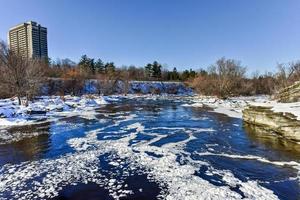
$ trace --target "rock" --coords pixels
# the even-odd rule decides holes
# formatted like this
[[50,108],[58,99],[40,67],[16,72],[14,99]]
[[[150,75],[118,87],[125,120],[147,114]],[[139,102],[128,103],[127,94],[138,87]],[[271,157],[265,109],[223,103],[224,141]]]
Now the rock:
[[296,82],[292,85],[288,87],[281,90],[274,98],[280,102],[285,103],[289,103],[296,102],[300,101],[300,81]]
[[30,115],[43,115],[47,113],[47,111],[41,110],[28,110],[26,113]]
[[7,118],[12,117],[15,113],[14,114],[14,109],[12,108],[1,108],[0,106],[0,118]]
[[262,129],[275,133],[287,139],[300,143],[300,121],[296,119],[298,118],[292,114],[288,113],[280,113],[271,111],[272,107],[266,107],[249,105],[246,109],[243,110],[243,119],[245,123],[248,123],[257,126]]
[[265,130],[260,126],[258,126],[244,122],[243,126],[247,135],[248,138],[256,143],[258,143],[263,144],[263,145],[276,151],[279,151],[284,154],[287,154],[287,156],[295,156],[295,159],[299,159],[297,155],[300,155],[300,144],[284,138],[284,137],[277,134],[273,132]]

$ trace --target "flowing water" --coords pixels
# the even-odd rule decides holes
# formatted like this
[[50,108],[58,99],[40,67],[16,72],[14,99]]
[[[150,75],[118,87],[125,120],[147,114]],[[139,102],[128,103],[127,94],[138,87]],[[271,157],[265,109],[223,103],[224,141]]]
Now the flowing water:
[[59,117],[54,121],[30,126],[1,130],[3,134],[7,134],[9,139],[26,134],[18,140],[2,140],[0,144],[0,199],[124,199],[179,199],[300,199],[300,146],[286,141],[252,127],[244,125],[241,119],[231,118],[225,115],[212,112],[206,108],[183,107],[183,104],[190,103],[188,98],[166,98],[150,99],[144,98],[126,99],[98,108],[96,114],[86,117],[79,116]]

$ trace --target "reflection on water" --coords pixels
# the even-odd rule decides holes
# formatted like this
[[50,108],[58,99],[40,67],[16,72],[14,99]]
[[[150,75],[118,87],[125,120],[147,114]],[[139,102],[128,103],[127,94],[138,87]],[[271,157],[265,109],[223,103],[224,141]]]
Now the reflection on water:
[[300,158],[300,144],[287,140],[282,137],[281,136],[266,130],[258,126],[253,125],[246,123],[243,124],[245,131],[245,132],[250,140],[254,141],[263,145],[271,151],[276,151],[281,154],[285,157],[289,157],[290,159],[294,159],[299,160]]
[[0,144],[0,165],[8,163],[18,163],[23,161],[34,160],[41,158],[48,150],[51,145],[50,137],[49,132],[50,127],[50,123],[43,123],[45,124],[34,125],[19,127],[14,127],[6,131],[13,137],[18,138],[18,141],[13,141],[8,144]]

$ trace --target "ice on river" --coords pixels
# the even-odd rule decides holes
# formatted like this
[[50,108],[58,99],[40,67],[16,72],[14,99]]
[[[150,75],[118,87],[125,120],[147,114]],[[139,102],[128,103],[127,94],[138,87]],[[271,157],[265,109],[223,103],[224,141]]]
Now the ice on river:
[[[161,190],[157,199],[177,200],[220,199],[254,199],[265,200],[280,199],[273,191],[265,187],[260,181],[251,179],[241,180],[230,169],[224,170],[215,168],[209,161],[195,159],[190,152],[185,149],[189,143],[195,141],[199,135],[215,134],[218,130],[211,128],[204,128],[167,126],[165,123],[157,126],[146,126],[146,115],[143,120],[135,113],[120,111],[112,114],[102,113],[113,118],[114,123],[86,131],[83,137],[68,138],[67,143],[74,151],[54,158],[46,158],[38,160],[22,162],[18,164],[5,164],[0,169],[0,199],[46,199],[58,196],[64,186],[82,183],[94,183],[109,191],[110,195],[113,199],[121,199],[134,193],[123,181],[115,177],[114,171],[109,172],[109,176],[103,172],[102,165],[103,160],[99,158],[108,154],[107,162],[110,167],[119,169],[124,177],[129,177],[133,170],[146,174],[148,179],[158,184]],[[96,113],[94,108],[107,102],[105,99],[80,99],[72,98],[72,100],[67,100],[63,103],[58,99],[48,99],[43,102],[43,107],[53,111],[57,108],[53,105],[65,107],[60,115],[74,113],[78,109],[77,114],[83,116],[88,115],[91,120]],[[219,144],[207,144],[207,152],[192,152],[198,156],[214,156],[225,157],[230,159],[251,160],[276,166],[286,166],[297,171],[299,175],[291,178],[300,180],[300,163],[293,161],[289,162],[272,160],[257,156],[213,152],[215,147]],[[220,176],[224,184],[216,185],[196,174],[202,166],[207,168],[205,175],[210,176]],[[170,142],[160,145],[153,145],[177,133],[183,133],[187,136],[179,141]],[[150,137],[144,140],[137,139],[142,135]],[[155,120],[154,116],[147,121]],[[167,130],[168,134],[161,134]],[[115,96],[112,101],[117,101]],[[139,192],[144,191],[140,187]],[[102,135],[104,139],[99,139]]]

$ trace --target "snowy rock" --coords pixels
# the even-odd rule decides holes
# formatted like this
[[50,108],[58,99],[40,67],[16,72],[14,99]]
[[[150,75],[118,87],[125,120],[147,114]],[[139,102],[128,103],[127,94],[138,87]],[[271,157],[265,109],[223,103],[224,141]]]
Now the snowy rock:
[[247,123],[254,125],[261,129],[273,132],[287,139],[300,143],[300,123],[299,119],[300,113],[300,103],[297,108],[296,106],[291,109],[290,105],[284,105],[277,103],[270,104],[264,103],[266,104],[257,104],[251,105],[243,111],[243,120]]
[[242,111],[249,103],[254,102],[263,102],[267,101],[268,97],[269,96],[262,96],[242,97],[235,97],[229,98],[225,100],[214,97],[206,96],[195,96],[191,98],[192,102],[192,103],[188,104],[184,104],[181,106],[188,107],[207,107],[211,108],[213,113],[214,112],[224,114],[230,117],[237,118],[242,118]]
[[0,118],[7,118],[12,117],[15,113],[13,108],[8,107],[6,108],[0,108]]
[[0,99],[0,126],[8,126],[27,125],[41,122],[46,120],[49,121],[54,120],[58,115],[62,117],[69,115],[75,115],[80,116],[91,119],[96,115],[95,110],[98,107],[109,103],[101,96],[83,96],[79,97],[66,95],[63,100],[61,97],[55,96],[45,96],[37,97],[33,102],[29,102],[29,106],[20,106],[16,103],[16,99]]

